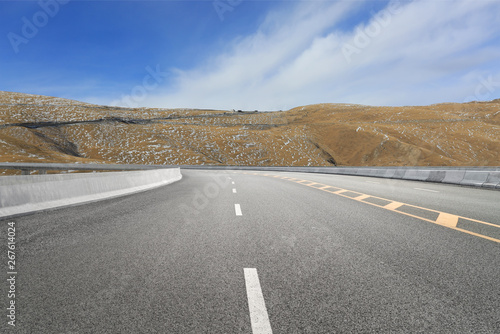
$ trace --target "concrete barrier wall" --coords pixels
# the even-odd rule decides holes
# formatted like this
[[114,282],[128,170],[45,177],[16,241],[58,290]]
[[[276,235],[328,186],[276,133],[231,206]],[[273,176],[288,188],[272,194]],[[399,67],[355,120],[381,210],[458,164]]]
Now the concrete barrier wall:
[[181,168],[192,169],[222,169],[245,170],[276,171],[301,172],[314,173],[335,174],[400,179],[416,181],[432,182],[500,189],[500,167],[270,167],[248,166],[181,166]]
[[444,177],[442,181],[440,181],[444,183],[459,184],[463,180],[466,170],[451,170],[446,172]]
[[482,186],[484,187],[495,188],[495,187],[500,189],[500,171],[496,172],[493,172],[489,173],[488,179],[484,182]]
[[142,171],[67,174],[49,175],[5,176],[0,178],[0,218],[29,213],[59,207],[79,204],[131,194],[161,186],[180,180],[182,176],[179,168]]
[[[22,214],[63,206],[73,205],[88,202],[124,195],[146,190],[180,180],[182,176],[178,167],[166,166],[148,166],[148,170],[120,172],[94,173],[84,173],[49,175],[6,176],[0,177],[0,218]],[[188,169],[209,169],[278,171],[308,173],[339,174],[344,175],[365,176],[442,183],[500,189],[500,167],[283,167],[233,166],[179,166]],[[70,169],[74,165],[65,164],[66,168]],[[36,164],[42,167],[47,167],[47,164]]]
[[488,179],[489,173],[490,172],[478,171],[466,171],[462,180],[460,183],[462,185],[482,186],[486,181]]
[[444,171],[430,171],[427,181],[434,182],[442,182],[446,176],[446,172]]

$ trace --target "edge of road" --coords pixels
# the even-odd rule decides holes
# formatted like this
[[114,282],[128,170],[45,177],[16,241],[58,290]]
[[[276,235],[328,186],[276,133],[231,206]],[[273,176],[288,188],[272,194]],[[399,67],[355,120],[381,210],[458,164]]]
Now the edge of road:
[[0,219],[18,216],[41,211],[87,203],[137,193],[169,184],[182,179],[180,168],[165,168],[160,169],[141,171],[128,171],[101,173],[58,174],[38,175],[6,176],[0,179]]
[[[97,170],[119,171],[134,170],[153,170],[173,168],[190,169],[235,170],[276,171],[333,174],[350,175],[408,180],[441,183],[488,188],[493,189],[500,189],[500,166],[481,167],[475,166],[453,167],[416,166],[392,167],[362,167],[358,166],[346,167],[319,167],[315,166],[299,167],[277,166],[273,167],[259,166],[242,166],[200,165],[137,165],[115,164],[79,164],[57,163],[0,163],[0,169],[15,169],[23,171],[23,174],[27,175],[36,170],[42,174],[52,170],[84,170],[88,171]],[[4,183],[0,177],[0,186]]]
[[202,165],[200,166],[179,166],[183,169],[217,169],[236,170],[273,171],[298,172],[348,175],[409,180],[416,181],[453,184],[457,185],[479,187],[493,189],[500,189],[500,167],[271,167],[249,166],[212,166]]
[[[181,169],[218,170],[235,170],[297,172],[346,175],[396,179],[451,184],[500,190],[500,167],[286,167],[244,166],[182,165],[178,166],[156,165],[103,165],[47,164],[11,164],[1,163],[0,167],[7,166],[12,169],[17,168],[45,169],[49,170],[53,168],[70,170],[76,166],[80,169],[122,170],[117,172],[107,173],[92,173],[25,175],[7,176],[0,178],[0,218],[7,218],[50,209],[80,204],[122,196],[148,190],[175,182],[182,178]],[[131,171],[132,167],[138,169]]]

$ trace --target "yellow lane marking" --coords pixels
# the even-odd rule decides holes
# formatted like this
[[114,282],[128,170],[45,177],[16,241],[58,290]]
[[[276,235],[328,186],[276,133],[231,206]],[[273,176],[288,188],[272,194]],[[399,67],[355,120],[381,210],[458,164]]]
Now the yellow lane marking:
[[403,205],[403,203],[397,202],[393,201],[395,202],[390,203],[385,206],[382,207],[385,209],[391,210],[393,211],[397,209],[398,208]]
[[362,195],[352,198],[355,200],[362,201],[364,199],[371,197],[370,195],[362,194]]
[[450,227],[451,228],[455,230],[459,231],[476,236],[486,239],[499,243],[500,243],[500,240],[487,236],[477,233],[467,230],[460,228],[454,227],[456,228]]
[[436,221],[437,224],[440,224],[449,227],[455,227],[457,226],[459,217],[458,216],[442,212],[441,212],[438,217]]
[[[298,181],[290,179],[292,182],[299,183],[303,185],[347,198],[357,200],[361,202],[398,213],[402,214],[422,220],[452,229],[499,243],[500,243],[500,239],[498,239],[457,227],[458,220],[461,218],[470,221],[494,227],[500,229],[500,225],[498,225],[474,219],[451,214],[427,208],[425,208],[409,204],[395,201],[383,198],[336,187],[314,182],[313,181],[303,180]],[[397,210],[399,208],[403,205],[423,210],[425,211],[437,213],[438,217],[434,220]],[[365,201],[363,201],[368,198],[373,198],[383,200],[391,203],[385,205],[381,205]],[[344,192],[350,192],[358,194],[360,196],[354,197],[345,195]],[[322,187],[313,187],[311,184],[319,185]],[[334,191],[330,190],[329,188],[339,189]],[[310,184],[305,184],[302,182],[310,182]]]
[[312,186],[320,183],[313,182],[309,184],[306,185],[308,186]]

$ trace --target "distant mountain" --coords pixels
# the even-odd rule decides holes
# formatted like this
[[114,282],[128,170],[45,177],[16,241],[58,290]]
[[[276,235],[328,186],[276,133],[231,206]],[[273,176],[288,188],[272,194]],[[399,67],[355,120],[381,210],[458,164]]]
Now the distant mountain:
[[5,92],[0,92],[0,162],[57,162],[151,164],[231,165],[290,166],[499,166],[500,138],[497,131],[500,127],[500,99],[487,103],[442,104],[414,107],[377,107],[348,104],[319,104],[300,107],[285,111],[250,113],[212,110],[131,108],[107,107],[52,97]]

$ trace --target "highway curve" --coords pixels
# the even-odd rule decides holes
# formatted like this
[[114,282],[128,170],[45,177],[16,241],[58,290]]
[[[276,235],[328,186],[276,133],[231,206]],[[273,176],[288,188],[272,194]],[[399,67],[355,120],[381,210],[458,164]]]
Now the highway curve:
[[[183,170],[183,179],[173,184],[142,193],[105,201],[45,212],[2,221],[2,243],[6,245],[7,222],[15,222],[17,243],[16,333],[272,333],[467,333],[500,333],[500,191],[398,180],[332,175],[271,172]],[[7,294],[4,283],[2,293],[4,313]],[[3,329],[8,328],[4,315]]]

